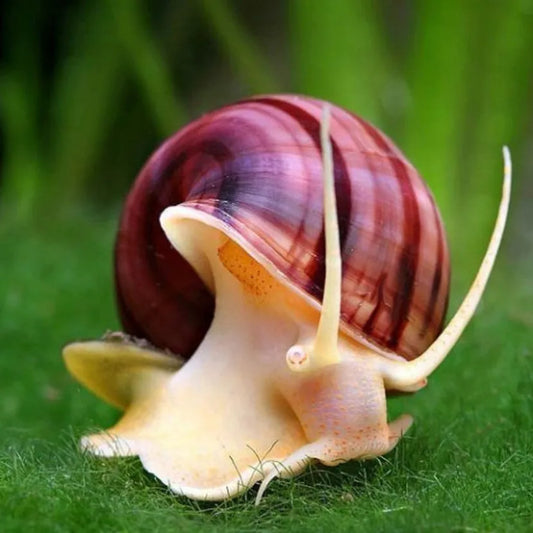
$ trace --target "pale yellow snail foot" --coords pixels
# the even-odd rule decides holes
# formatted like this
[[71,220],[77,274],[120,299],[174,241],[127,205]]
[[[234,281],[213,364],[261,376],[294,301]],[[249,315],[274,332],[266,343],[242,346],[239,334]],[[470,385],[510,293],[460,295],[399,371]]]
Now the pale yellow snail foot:
[[[64,348],[63,353],[65,363],[71,374],[95,394],[116,407],[123,410],[128,409],[134,402],[138,404],[141,398],[148,398],[170,378],[174,372],[184,364],[182,360],[147,347],[144,343],[119,332],[106,333],[103,340],[71,343]],[[96,455],[110,457],[135,455],[131,445],[110,431],[83,437],[81,444],[82,448]]]
[[[220,500],[243,493],[268,473],[271,463],[282,461],[304,445],[306,440],[298,420],[283,399],[266,387],[260,369],[253,365],[245,350],[232,349],[231,361],[214,357],[208,340],[205,353],[201,348],[180,371],[160,371],[161,361],[156,357],[156,369],[151,369],[146,363],[139,372],[139,350],[132,347],[102,342],[78,343],[68,346],[64,352],[68,367],[78,379],[98,394],[126,410],[119,423],[107,431],[82,438],[82,447],[93,454],[106,457],[138,455],[145,469],[156,476],[173,491],[194,499]],[[113,369],[114,379],[106,377],[105,368]],[[128,352],[131,357],[132,369],[126,363]],[[98,373],[95,369],[98,360],[103,366]],[[127,382],[134,375],[135,385]],[[146,387],[142,385],[143,375],[146,379]],[[124,391],[133,391],[128,396]]]

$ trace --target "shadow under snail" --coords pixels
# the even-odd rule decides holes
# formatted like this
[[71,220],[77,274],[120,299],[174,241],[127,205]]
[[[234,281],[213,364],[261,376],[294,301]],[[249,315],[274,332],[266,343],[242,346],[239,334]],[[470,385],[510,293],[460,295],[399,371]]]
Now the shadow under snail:
[[503,194],[493,235],[475,281],[452,321],[443,329],[449,289],[449,257],[443,225],[431,194],[412,165],[386,136],[363,120],[340,108],[309,97],[274,95],[248,99],[207,114],[174,134],[155,152],[141,172],[127,198],[116,241],[115,262],[117,301],[125,334],[111,334],[98,341],[72,343],[63,350],[68,370],[95,394],[125,412],[110,430],[82,438],[82,448],[100,456],[138,455],[144,466],[175,492],[194,499],[221,500],[240,494],[261,480],[257,502],[273,477],[297,475],[314,459],[330,466],[353,459],[370,459],[391,451],[413,422],[408,414],[388,423],[385,400],[388,391],[418,391],[454,345],[473,314],[488,280],[504,229],[510,194],[510,157],[506,147]]

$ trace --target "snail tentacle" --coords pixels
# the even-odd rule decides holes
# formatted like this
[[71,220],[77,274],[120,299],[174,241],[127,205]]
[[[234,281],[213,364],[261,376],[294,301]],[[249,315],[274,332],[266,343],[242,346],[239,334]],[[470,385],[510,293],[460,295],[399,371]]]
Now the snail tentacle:
[[334,172],[332,149],[330,137],[330,106],[326,103],[323,108],[320,131],[323,171],[324,220],[325,236],[325,278],[321,314],[315,337],[308,347],[297,345],[291,347],[287,353],[287,364],[292,371],[305,371],[340,362],[340,357],[338,351],[338,336],[342,296],[342,262],[335,191]]
[[427,350],[415,360],[409,362],[395,361],[382,358],[380,364],[387,388],[396,388],[404,390],[428,377],[442,362],[459,338],[472,317],[482,296],[492,270],[499,249],[506,223],[510,199],[512,172],[512,163],[508,146],[503,146],[504,166],[504,176],[501,200],[495,225],[488,247],[478,272],[465,298],[452,319],[439,336]]

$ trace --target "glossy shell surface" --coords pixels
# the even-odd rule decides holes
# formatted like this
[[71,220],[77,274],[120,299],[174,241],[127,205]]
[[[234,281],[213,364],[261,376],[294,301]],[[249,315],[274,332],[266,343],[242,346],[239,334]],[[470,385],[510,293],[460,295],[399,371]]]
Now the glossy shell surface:
[[[255,257],[274,266],[280,276],[316,302],[321,302],[324,279],[324,244],[322,169],[319,133],[322,102],[305,96],[271,95],[242,101],[205,115],[170,137],[152,156],[139,175],[127,199],[116,243],[116,269],[117,299],[125,331],[186,357],[192,354],[206,332],[213,315],[214,300],[190,266],[172,249],[159,225],[159,216],[165,207],[184,203],[221,222],[231,235],[237,233]],[[345,331],[385,352],[392,352],[411,360],[423,352],[441,331],[447,305],[450,271],[445,232],[431,193],[411,164],[387,137],[362,119],[333,105],[330,132],[332,140],[341,250],[343,255],[342,320]]]

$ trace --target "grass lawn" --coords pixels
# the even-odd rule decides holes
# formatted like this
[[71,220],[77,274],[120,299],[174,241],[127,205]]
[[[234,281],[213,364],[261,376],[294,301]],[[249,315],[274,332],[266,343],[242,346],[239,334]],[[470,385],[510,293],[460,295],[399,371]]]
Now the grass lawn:
[[427,389],[413,396],[390,399],[391,417],[407,411],[415,416],[414,428],[386,458],[329,469],[317,466],[296,479],[272,483],[260,507],[254,507],[254,491],[232,501],[216,504],[193,502],[174,496],[143,470],[137,459],[101,460],[84,455],[77,450],[77,439],[89,430],[110,425],[118,414],[68,377],[59,353],[65,341],[99,336],[107,329],[119,328],[114,309],[110,267],[114,225],[110,218],[85,214],[30,230],[4,222],[0,234],[0,531],[253,531],[257,530],[326,531],[533,531],[533,289],[515,276],[506,275],[506,263],[500,260],[487,294],[472,324],[445,364],[433,375]]

